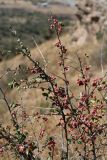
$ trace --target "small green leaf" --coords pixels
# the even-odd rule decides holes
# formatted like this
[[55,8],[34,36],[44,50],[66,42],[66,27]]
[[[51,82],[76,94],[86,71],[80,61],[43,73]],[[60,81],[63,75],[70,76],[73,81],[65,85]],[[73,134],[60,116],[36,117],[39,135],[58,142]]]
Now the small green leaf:
[[68,143],[71,144],[72,140],[73,139],[68,139]]
[[26,135],[24,134],[20,134],[19,137],[19,143],[23,143],[26,138]]
[[95,100],[91,100],[89,101],[93,104],[95,104],[96,101]]
[[12,81],[8,83],[8,86],[12,89],[14,85],[14,82]]
[[82,144],[82,141],[80,140],[77,141],[78,144]]

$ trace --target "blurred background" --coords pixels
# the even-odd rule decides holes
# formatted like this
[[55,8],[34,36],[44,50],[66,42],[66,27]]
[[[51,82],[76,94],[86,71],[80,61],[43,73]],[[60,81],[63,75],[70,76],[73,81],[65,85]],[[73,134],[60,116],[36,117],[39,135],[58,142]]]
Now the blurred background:
[[[63,22],[64,26],[63,34],[61,36],[62,41],[66,46],[68,50],[70,58],[74,60],[75,58],[74,54],[77,52],[81,57],[87,54],[89,57],[88,63],[93,66],[93,75],[102,75],[106,71],[107,65],[107,10],[107,0],[0,0],[0,77],[1,75],[0,83],[1,87],[5,90],[10,102],[12,98],[12,100],[17,101],[23,96],[23,105],[27,107],[29,106],[40,106],[47,107],[49,106],[48,102],[41,102],[41,93],[35,100],[35,96],[41,91],[32,91],[28,90],[24,92],[18,94],[16,89],[11,90],[9,87],[15,77],[17,81],[23,78],[27,79],[26,68],[29,64],[30,65],[26,58],[19,54],[19,47],[17,44],[17,38],[13,37],[10,31],[11,26],[16,32],[18,36],[24,44],[26,46],[31,50],[32,57],[42,63],[44,63],[38,52],[37,46],[34,44],[36,43],[41,51],[42,51],[47,63],[47,68],[50,72],[54,73],[59,74],[58,70],[56,63],[58,56],[54,46],[56,39],[55,33],[50,31],[48,22],[48,18],[52,15],[56,15],[59,20]],[[0,106],[1,120],[5,114],[7,109],[3,101],[0,101]],[[13,72],[7,74],[7,70],[13,69],[12,70],[16,69],[20,64],[21,70],[14,76]],[[72,74],[72,81],[76,82],[75,81],[77,74],[74,69],[70,73],[70,77]],[[67,62],[74,67],[77,67],[75,62]],[[74,90],[76,90],[75,85],[72,85]]]

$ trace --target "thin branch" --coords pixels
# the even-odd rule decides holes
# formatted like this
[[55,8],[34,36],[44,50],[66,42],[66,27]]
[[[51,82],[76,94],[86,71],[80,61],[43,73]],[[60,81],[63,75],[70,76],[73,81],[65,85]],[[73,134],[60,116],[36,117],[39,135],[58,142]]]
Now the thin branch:
[[43,54],[36,41],[34,37],[31,38],[33,39],[35,46],[36,46],[38,51],[43,59],[43,60],[45,64],[45,71],[46,73],[47,64],[46,60]]

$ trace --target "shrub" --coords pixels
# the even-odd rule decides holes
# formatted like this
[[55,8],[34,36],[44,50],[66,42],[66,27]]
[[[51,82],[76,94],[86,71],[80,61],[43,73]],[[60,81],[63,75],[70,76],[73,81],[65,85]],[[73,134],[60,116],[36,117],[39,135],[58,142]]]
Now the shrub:
[[[57,37],[57,41],[55,46],[58,50],[59,59],[58,62],[60,69],[61,74],[62,72],[62,77],[52,75],[47,72],[46,68],[41,67],[40,63],[32,58],[29,49],[25,47],[21,41],[17,36],[16,32],[12,30],[13,35],[17,38],[20,49],[21,54],[29,59],[30,62],[32,62],[32,67],[27,67],[26,70],[29,74],[32,77],[33,81],[26,80],[22,78],[18,82],[14,79],[12,83],[12,88],[25,89],[32,88],[36,90],[38,87],[41,89],[43,97],[51,104],[50,108],[51,112],[47,114],[43,112],[39,112],[29,115],[24,108],[20,103],[14,103],[14,99],[10,105],[7,99],[6,94],[0,86],[1,93],[9,111],[11,119],[12,127],[10,126],[4,127],[3,123],[0,126],[0,138],[2,143],[0,147],[0,153],[7,152],[8,150],[13,153],[18,159],[33,160],[56,159],[67,160],[74,159],[95,160],[99,158],[102,159],[103,157],[103,150],[106,145],[104,141],[104,134],[106,137],[106,131],[107,125],[104,119],[106,115],[106,105],[107,101],[106,92],[107,87],[106,74],[102,77],[97,77],[92,79],[90,76],[91,69],[89,65],[82,63],[80,56],[76,54],[79,66],[77,70],[79,73],[79,77],[75,82],[78,87],[78,93],[75,95],[71,89],[72,77],[68,78],[69,70],[69,66],[66,65],[66,60],[68,56],[68,52],[61,40],[61,35],[63,27],[63,24],[59,22],[56,17],[52,16],[49,20],[50,28],[51,30],[55,30]],[[51,126],[55,125],[58,129],[58,133],[54,136],[49,134],[46,136],[47,125]],[[54,117],[58,119],[54,122]],[[60,78],[61,83],[57,80]]]

